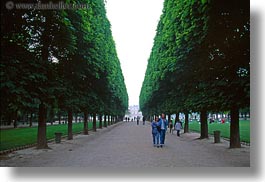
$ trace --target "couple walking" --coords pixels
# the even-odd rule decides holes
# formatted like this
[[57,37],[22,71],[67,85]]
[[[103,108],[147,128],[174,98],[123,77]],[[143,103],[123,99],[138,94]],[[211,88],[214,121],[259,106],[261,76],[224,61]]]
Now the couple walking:
[[162,113],[161,116],[161,118],[158,118],[158,116],[156,116],[154,121],[152,121],[152,125],[151,123],[152,129],[153,141],[154,147],[160,148],[158,147],[161,147],[161,149],[164,145],[166,132],[168,124],[168,122],[165,117],[165,114]]

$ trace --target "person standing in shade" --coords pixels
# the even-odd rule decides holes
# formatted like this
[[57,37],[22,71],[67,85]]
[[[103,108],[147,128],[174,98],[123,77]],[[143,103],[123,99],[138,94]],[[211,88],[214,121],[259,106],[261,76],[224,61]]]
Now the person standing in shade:
[[182,127],[182,126],[180,122],[181,121],[177,121],[175,125],[175,129],[177,132],[177,136],[180,136],[180,131]]
[[160,134],[157,127],[158,121],[159,119],[156,115],[155,120],[153,120],[151,124],[152,128],[153,143],[154,148],[155,147],[159,147],[159,140]]
[[158,125],[160,128],[161,129],[160,134],[160,147],[162,148],[164,145],[165,141],[165,137],[168,124],[168,122],[165,117],[165,114],[163,113],[162,112],[161,117],[159,120]]

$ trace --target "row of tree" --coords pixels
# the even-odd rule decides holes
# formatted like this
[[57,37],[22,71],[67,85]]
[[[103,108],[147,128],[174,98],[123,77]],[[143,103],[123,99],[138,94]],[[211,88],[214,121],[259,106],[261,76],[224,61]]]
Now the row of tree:
[[249,21],[250,15],[249,2],[245,2],[238,0],[227,1],[217,0],[213,1],[203,0],[199,1],[183,0],[165,0],[163,10],[163,14],[161,15],[153,45],[140,95],[140,108],[144,115],[152,115],[163,112],[169,114],[182,112],[186,114],[186,120],[184,130],[188,133],[188,113],[192,111],[195,112],[199,111],[201,119],[201,138],[208,138],[207,112],[230,111],[231,118],[230,143],[230,148],[240,147],[239,122],[239,110],[249,108],[250,100],[250,76],[249,37],[250,25]]
[[[128,107],[128,97],[123,75],[117,55],[114,41],[112,36],[110,24],[106,16],[105,4],[103,0],[66,0],[65,4],[69,3],[76,4],[86,4],[86,9],[43,10],[33,9],[5,9],[6,1],[1,1],[1,30],[2,34],[1,43],[1,50],[2,54],[1,63],[1,120],[12,120],[16,121],[19,114],[37,113],[38,117],[38,148],[47,148],[46,135],[46,130],[47,112],[53,115],[66,112],[68,116],[68,139],[72,139],[72,123],[73,113],[83,113],[84,117],[84,129],[87,134],[87,122],[88,114],[102,118],[102,114],[111,118],[117,118],[123,116]],[[41,3],[49,3],[49,1],[41,1]],[[39,3],[35,0],[30,3]],[[52,3],[59,3],[59,0]]]

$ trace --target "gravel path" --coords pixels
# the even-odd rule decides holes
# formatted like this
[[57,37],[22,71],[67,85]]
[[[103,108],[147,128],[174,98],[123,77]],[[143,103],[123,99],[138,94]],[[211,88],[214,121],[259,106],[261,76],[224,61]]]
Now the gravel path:
[[213,144],[213,138],[198,140],[199,135],[196,133],[181,134],[180,138],[173,134],[166,134],[165,148],[155,148],[152,144],[151,128],[149,123],[137,126],[135,122],[124,122],[99,130],[95,133],[91,132],[89,136],[81,135],[74,136],[74,140],[62,140],[62,144],[49,143],[50,150],[37,150],[33,148],[26,149],[14,152],[0,159],[0,166],[37,166],[48,167],[52,166],[61,167],[115,167],[119,168],[124,167],[198,167],[236,167],[250,167],[250,147],[244,146],[239,149],[229,149],[229,143],[223,140],[218,144]]

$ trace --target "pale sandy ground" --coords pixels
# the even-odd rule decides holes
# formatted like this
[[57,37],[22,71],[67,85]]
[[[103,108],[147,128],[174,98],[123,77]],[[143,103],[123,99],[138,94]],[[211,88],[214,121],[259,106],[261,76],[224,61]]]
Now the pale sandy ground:
[[196,167],[250,167],[250,146],[243,146],[239,149],[229,149],[229,142],[224,140],[217,144],[213,144],[213,138],[198,140],[199,134],[195,133],[181,134],[181,137],[167,133],[166,138],[166,146],[163,148],[155,148],[152,144],[151,128],[149,123],[143,126],[142,123],[138,126],[133,122],[123,122],[110,127],[99,130],[95,133],[91,133],[87,136],[81,134],[74,136],[74,140],[69,140],[63,139],[61,144],[49,143],[50,150],[38,150],[34,148],[30,148],[14,152],[6,156],[2,156],[0,162],[0,166],[37,167],[35,166],[46,167],[115,167],[119,168],[128,167]]

